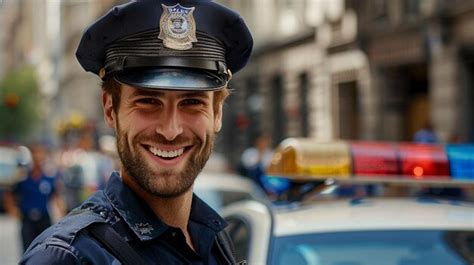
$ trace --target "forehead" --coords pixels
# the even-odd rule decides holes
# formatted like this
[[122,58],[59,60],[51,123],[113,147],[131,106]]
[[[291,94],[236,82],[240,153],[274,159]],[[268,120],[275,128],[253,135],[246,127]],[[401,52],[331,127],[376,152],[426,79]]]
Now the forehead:
[[123,85],[122,87],[125,95],[129,97],[145,96],[156,97],[163,97],[161,98],[170,97],[175,98],[190,97],[194,97],[211,98],[214,92],[210,91],[187,91],[173,90],[151,89],[139,88],[127,85]]

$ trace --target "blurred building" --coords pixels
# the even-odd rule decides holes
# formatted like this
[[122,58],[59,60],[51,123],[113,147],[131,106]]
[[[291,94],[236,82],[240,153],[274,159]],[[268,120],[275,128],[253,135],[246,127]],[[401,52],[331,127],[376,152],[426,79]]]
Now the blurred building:
[[[37,71],[37,78],[39,85],[39,89],[44,100],[38,103],[45,111],[44,115],[51,113],[52,101],[58,89],[57,83],[58,77],[59,79],[57,62],[60,50],[59,41],[59,24],[57,9],[55,5],[50,1],[23,0],[19,1],[11,1],[3,0],[0,5],[0,58],[1,62],[0,75],[2,77],[27,65],[32,65],[36,67]],[[45,123],[41,133],[45,132],[51,123]]]
[[[374,137],[376,129],[374,109],[374,102],[367,57],[356,43],[357,37],[357,18],[354,10],[345,8],[344,0],[304,0],[299,1],[281,0],[271,0],[259,1],[243,0],[241,1],[221,1],[241,11],[249,25],[255,39],[255,48],[250,65],[235,77],[232,84],[236,92],[227,109],[229,118],[224,121],[231,125],[224,127],[224,137],[231,135],[223,144],[227,147],[230,153],[237,146],[244,148],[249,145],[261,130],[272,136],[274,146],[286,137],[295,136],[315,137],[321,139],[345,138]],[[357,92],[366,96],[364,100],[357,100]],[[236,161],[236,157],[231,158]]]
[[68,117],[80,114],[85,121],[95,121],[97,126],[105,128],[102,118],[100,79],[94,74],[85,72],[76,60],[75,53],[81,37],[84,31],[93,21],[107,12],[111,6],[128,2],[127,0],[71,0],[67,1],[61,1],[61,33],[62,53],[60,57],[59,67],[61,70],[59,81],[59,88],[56,98],[56,107],[57,113],[61,113],[57,120],[67,123]]
[[[474,36],[469,30],[474,23],[474,5],[473,1],[407,0],[392,1],[388,0],[220,0],[218,1],[240,11],[249,25],[255,39],[255,50],[248,67],[236,75],[232,83],[235,92],[225,107],[224,127],[215,149],[227,154],[235,162],[244,148],[251,144],[260,131],[264,131],[271,136],[274,145],[289,136],[307,136],[325,140],[344,139],[411,140],[414,132],[430,121],[442,142],[457,139],[474,142]],[[97,124],[102,125],[101,118],[99,79],[81,69],[74,56],[75,50],[84,28],[114,4],[123,3],[127,0],[2,0],[0,6],[0,76],[25,63],[36,65],[47,112],[45,130],[53,130],[55,125],[78,113],[86,120],[98,120]]]
[[10,33],[13,29],[13,25],[16,24],[18,25],[19,23],[17,20],[15,23],[15,19],[18,20],[18,13],[19,7],[18,3],[7,3],[1,2],[0,7],[0,43],[1,47],[0,52],[0,76],[4,76],[6,70],[10,67],[11,62],[7,60],[7,49],[11,47],[13,40],[10,35],[10,40],[7,39]]
[[37,104],[44,104],[45,114],[45,121],[41,130],[40,134],[55,135],[58,124],[66,122],[69,117],[79,114],[86,120],[101,120],[99,78],[89,73],[85,73],[75,59],[75,51],[85,28],[114,4],[128,2],[124,0],[63,0],[59,1],[43,0],[2,0],[0,6],[0,68],[0,77],[25,64],[36,66],[39,84],[44,101]]
[[358,41],[360,46],[368,56],[371,68],[371,78],[373,86],[377,87],[378,113],[376,118],[379,130],[377,134],[378,138],[390,140],[410,140],[414,133],[426,123],[431,123],[442,142],[455,140],[474,141],[474,36],[470,30],[474,24],[474,2],[459,0],[451,1],[421,0],[407,0],[399,1],[379,0],[359,1],[347,1],[347,8],[355,9],[358,16]]
[[272,136],[274,145],[289,136],[308,136],[323,140],[336,139],[411,140],[415,132],[430,122],[443,143],[456,140],[474,141],[474,68],[473,63],[474,35],[469,34],[469,27],[474,24],[474,1],[402,0],[398,1],[384,0],[264,0],[258,1],[242,0],[238,1],[220,1],[240,11],[248,23],[255,39],[255,50],[249,66],[235,76],[232,84],[236,92],[227,107],[227,124],[224,128],[222,144],[235,162],[239,153],[234,146],[244,148],[250,144],[258,131],[265,131]]

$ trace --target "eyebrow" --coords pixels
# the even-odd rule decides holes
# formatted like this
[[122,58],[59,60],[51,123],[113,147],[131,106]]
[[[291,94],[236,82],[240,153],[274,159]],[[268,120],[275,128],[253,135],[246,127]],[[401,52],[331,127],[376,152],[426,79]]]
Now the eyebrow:
[[[146,89],[136,89],[132,92],[132,96],[142,96],[159,97],[163,97],[166,92],[162,91],[157,91]],[[208,94],[204,91],[187,91],[189,92],[182,93],[177,97],[180,98],[186,98],[190,97],[205,98],[209,98]],[[178,91],[174,92],[178,93]],[[174,93],[173,92],[169,91],[172,93]]]
[[193,97],[194,98],[209,98],[209,94],[203,91],[190,91],[185,93],[184,93],[179,96],[179,98]]
[[143,89],[135,88],[131,95],[134,96],[146,96],[159,97],[164,95],[164,92],[151,90],[147,89]]

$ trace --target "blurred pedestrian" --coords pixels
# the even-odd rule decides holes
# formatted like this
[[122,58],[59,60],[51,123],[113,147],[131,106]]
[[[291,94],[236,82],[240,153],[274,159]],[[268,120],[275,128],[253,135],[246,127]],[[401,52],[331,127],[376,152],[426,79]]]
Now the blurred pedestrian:
[[413,141],[419,143],[437,143],[438,141],[438,139],[435,132],[434,131],[432,126],[431,123],[428,122],[419,130],[414,134]]
[[242,153],[238,168],[239,173],[251,179],[257,183],[262,189],[266,190],[265,179],[266,169],[270,163],[272,158],[273,152],[270,147],[270,139],[266,134],[261,134],[257,136],[257,137],[253,145],[244,150],[244,152]]
[[6,193],[5,202],[5,207],[8,214],[21,220],[21,236],[23,244],[23,248],[25,251],[35,237],[36,237],[43,231],[50,226],[52,222],[49,204],[51,201],[56,204],[57,210],[61,216],[64,212],[64,205],[62,199],[59,195],[58,188],[58,179],[56,173],[47,166],[48,154],[46,148],[40,144],[33,144],[30,148],[32,161],[30,168],[24,168],[25,176]]

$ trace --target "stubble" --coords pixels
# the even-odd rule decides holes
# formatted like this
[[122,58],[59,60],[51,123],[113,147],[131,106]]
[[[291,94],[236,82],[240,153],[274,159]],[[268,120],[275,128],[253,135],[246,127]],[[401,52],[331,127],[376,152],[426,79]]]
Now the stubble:
[[193,139],[193,148],[192,153],[188,154],[188,159],[182,171],[178,172],[174,169],[159,169],[159,172],[146,162],[146,160],[139,151],[141,142],[151,142],[163,144],[178,144],[186,140],[179,137],[170,142],[164,139],[164,137],[157,134],[152,136],[148,135],[137,135],[130,144],[127,132],[121,130],[117,120],[117,146],[122,164],[125,171],[138,186],[151,195],[163,198],[172,198],[180,196],[189,190],[192,186],[197,176],[201,171],[205,165],[213,149],[215,133],[207,133],[204,142],[197,138]]

